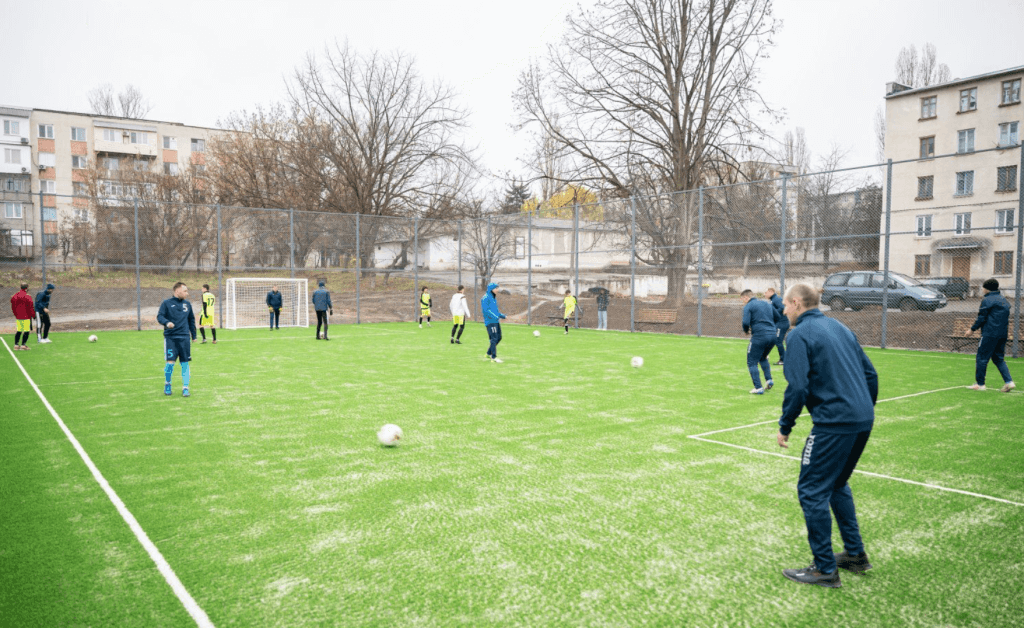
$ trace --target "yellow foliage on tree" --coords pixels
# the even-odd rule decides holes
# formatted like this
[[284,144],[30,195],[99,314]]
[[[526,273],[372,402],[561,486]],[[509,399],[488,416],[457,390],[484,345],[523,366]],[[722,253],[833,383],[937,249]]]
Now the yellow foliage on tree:
[[523,202],[522,213],[534,212],[538,217],[548,218],[573,219],[573,204],[580,204],[580,220],[599,221],[603,220],[603,208],[596,193],[581,186],[570,185],[545,201],[539,202],[535,197]]

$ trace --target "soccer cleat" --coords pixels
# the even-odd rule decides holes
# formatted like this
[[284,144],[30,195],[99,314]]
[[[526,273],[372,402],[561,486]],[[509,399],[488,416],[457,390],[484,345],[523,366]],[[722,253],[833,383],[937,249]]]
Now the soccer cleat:
[[165,384],[164,391],[165,396],[169,396],[172,394],[171,385],[169,384]]
[[207,342],[208,341],[204,338],[200,343],[201,344],[206,344]]
[[504,361],[499,358],[495,357],[492,361],[496,363],[504,363],[502,362]]
[[329,341],[330,340],[329,337],[324,336],[326,337],[322,338],[326,341]]
[[967,389],[978,391],[985,391],[986,389],[985,385],[974,384],[972,385],[967,387]]
[[787,578],[795,582],[816,585],[831,588],[837,588],[841,587],[841,581],[839,575],[838,569],[832,573],[828,574],[824,574],[817,569],[815,564],[811,563],[806,569],[787,569],[783,570],[783,575]]
[[419,324],[419,328],[422,329],[423,327],[423,325],[421,324]]
[[773,364],[776,366],[783,366],[784,364],[785,363],[781,360],[778,361]]
[[215,338],[212,342],[212,344],[215,344],[213,345],[217,344],[217,340]]
[[856,573],[867,571],[873,567],[865,552],[855,556],[852,556],[845,551],[834,556],[838,567]]
[[187,388],[183,388],[182,396],[185,397],[190,397],[190,393],[189,388],[185,387]]
[[765,391],[764,388],[755,388],[750,391],[750,394],[763,395]]
[[44,338],[43,341],[43,343],[48,344],[52,343],[52,340],[48,338]]
[[431,327],[431,323],[429,321],[427,324],[428,327]]
[[455,340],[455,344],[457,344],[461,345],[461,341],[459,340]]
[[1011,381],[1005,384],[1000,390],[1001,392],[1008,393],[1016,387],[1015,382]]
[[766,383],[765,389],[763,390],[767,391],[773,388],[774,384],[773,380],[768,380]]
[[455,340],[454,338],[450,338],[450,344],[455,344]]

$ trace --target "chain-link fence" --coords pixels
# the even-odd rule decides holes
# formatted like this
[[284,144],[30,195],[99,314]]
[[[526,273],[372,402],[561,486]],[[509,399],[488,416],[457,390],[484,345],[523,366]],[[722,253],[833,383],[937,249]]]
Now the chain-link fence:
[[[991,168],[966,170],[956,155],[818,173],[788,175],[668,194],[602,198],[580,193],[576,202],[540,203],[517,213],[496,213],[450,221],[226,206],[153,198],[146,189],[108,184],[100,197],[40,195],[20,199],[22,224],[0,231],[0,281],[12,294],[22,280],[35,292],[54,282],[51,315],[56,330],[157,328],[155,312],[175,281],[186,281],[196,302],[203,283],[219,298],[218,325],[223,323],[225,285],[229,278],[306,278],[311,291],[323,280],[332,294],[335,323],[415,321],[421,314],[421,298],[429,298],[433,321],[449,319],[449,303],[457,285],[463,285],[475,319],[488,281],[500,284],[499,304],[515,323],[562,326],[566,291],[579,300],[570,322],[573,327],[741,338],[742,289],[783,291],[800,281],[822,289],[822,310],[848,325],[866,346],[966,351],[977,341],[968,329],[976,316],[983,280],[996,277],[1012,305],[1010,338],[1020,337],[1023,159],[1019,145],[987,151]],[[14,329],[10,312],[0,315],[0,332]],[[1009,347],[1016,358],[1024,348],[1015,339]]]

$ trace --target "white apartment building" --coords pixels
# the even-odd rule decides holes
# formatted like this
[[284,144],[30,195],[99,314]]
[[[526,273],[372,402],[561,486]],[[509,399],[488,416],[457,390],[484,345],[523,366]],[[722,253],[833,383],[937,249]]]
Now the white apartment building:
[[1013,289],[1017,259],[1017,222],[1020,216],[1021,128],[1024,117],[1021,93],[1024,65],[927,87],[914,89],[894,83],[887,84],[885,146],[887,159],[917,161],[893,166],[891,231],[891,270],[918,277],[941,276],[965,277],[974,287],[993,276],[1005,287]]
[[32,161],[30,141],[31,109],[0,106],[0,153],[0,240],[0,260],[23,259],[35,257],[36,234],[39,228],[38,216],[30,194]]

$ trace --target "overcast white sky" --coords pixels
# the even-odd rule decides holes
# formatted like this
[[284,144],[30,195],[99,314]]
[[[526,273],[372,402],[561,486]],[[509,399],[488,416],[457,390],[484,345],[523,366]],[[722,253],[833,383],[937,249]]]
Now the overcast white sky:
[[[443,78],[458,89],[471,113],[472,143],[478,145],[486,168],[498,172],[520,170],[517,160],[530,148],[508,129],[512,118],[511,94],[521,68],[560,35],[565,14],[577,8],[577,2],[562,0],[519,0],[512,2],[404,0],[296,0],[289,2],[170,1],[158,3],[0,0],[5,18],[0,24],[0,41],[8,57],[0,90],[0,104],[87,112],[87,92],[100,83],[136,84],[153,103],[150,118],[211,127],[230,112],[282,100],[285,79],[308,52],[320,50],[326,42],[347,39],[356,49],[401,49],[416,56],[422,74]],[[872,117],[893,74],[894,61],[901,46],[933,42],[956,78],[1024,64],[1024,3],[1019,0],[775,0],[775,15],[784,22],[769,60],[763,65],[762,92],[772,106],[786,110],[786,123],[777,132],[803,126],[813,152],[824,152],[834,143],[849,150],[849,165],[873,162]]]

